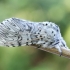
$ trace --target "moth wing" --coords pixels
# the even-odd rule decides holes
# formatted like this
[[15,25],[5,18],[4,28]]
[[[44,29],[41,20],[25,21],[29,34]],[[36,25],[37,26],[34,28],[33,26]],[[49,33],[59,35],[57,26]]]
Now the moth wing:
[[13,47],[11,46],[16,47],[14,46],[18,47],[16,46],[26,45],[27,40],[28,36],[30,41],[30,34],[28,30],[27,32],[28,26],[26,24],[26,20],[24,20],[16,18],[12,18],[4,20],[1,24],[0,22],[0,46],[4,46]]

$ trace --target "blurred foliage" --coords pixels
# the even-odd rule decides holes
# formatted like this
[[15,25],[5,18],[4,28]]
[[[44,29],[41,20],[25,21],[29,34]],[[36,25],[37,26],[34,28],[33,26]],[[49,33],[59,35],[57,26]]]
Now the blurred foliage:
[[[59,25],[59,26],[61,30],[61,32],[63,36],[66,41],[68,46],[70,47],[70,0],[0,0],[0,22],[7,18],[14,17],[20,18],[33,21],[49,21],[54,22]],[[43,51],[35,49],[36,48],[31,47],[27,47],[13,48],[1,48],[0,46],[0,70],[70,70],[70,63],[69,59],[57,56]]]

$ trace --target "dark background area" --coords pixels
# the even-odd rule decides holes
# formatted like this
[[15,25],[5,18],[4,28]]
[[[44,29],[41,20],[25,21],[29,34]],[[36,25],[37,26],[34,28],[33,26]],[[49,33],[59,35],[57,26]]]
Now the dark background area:
[[[32,21],[37,21],[35,22],[39,21],[43,22],[44,21],[48,21],[55,22],[60,27],[62,35],[64,38],[69,48],[70,46],[70,0],[0,0],[0,22],[1,22],[5,19],[9,18],[14,17],[20,18]],[[56,55],[42,51],[37,49],[33,47],[28,47],[24,46],[26,47],[10,48],[0,47],[0,70],[70,70],[70,60],[66,58],[62,57],[60,57]]]

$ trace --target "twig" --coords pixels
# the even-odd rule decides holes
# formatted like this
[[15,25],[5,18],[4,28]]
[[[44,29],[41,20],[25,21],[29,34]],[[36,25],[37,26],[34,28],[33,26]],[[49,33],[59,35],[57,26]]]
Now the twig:
[[[55,54],[60,55],[59,51],[57,49],[53,48],[45,48],[42,47],[38,48],[38,49],[48,52]],[[61,57],[62,56],[70,59],[70,49],[67,49],[63,47],[61,47],[62,53]],[[33,47],[37,48],[38,46],[37,45],[33,45]]]

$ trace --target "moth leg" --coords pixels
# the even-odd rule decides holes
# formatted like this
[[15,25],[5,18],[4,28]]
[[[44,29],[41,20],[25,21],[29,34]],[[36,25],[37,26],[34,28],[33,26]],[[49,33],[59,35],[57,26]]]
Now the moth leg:
[[60,57],[62,55],[62,51],[60,47],[57,45],[54,47],[59,51],[60,55],[59,53]]

